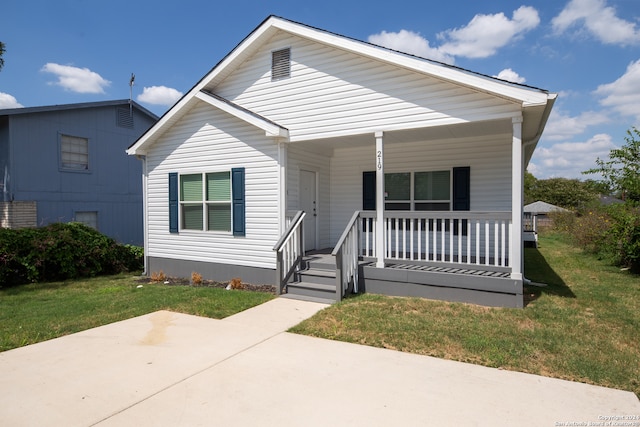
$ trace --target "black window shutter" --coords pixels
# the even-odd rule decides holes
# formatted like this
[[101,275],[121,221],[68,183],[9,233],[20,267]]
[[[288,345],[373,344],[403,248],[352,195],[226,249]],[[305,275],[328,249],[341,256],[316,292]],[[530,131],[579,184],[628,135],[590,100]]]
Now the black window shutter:
[[376,210],[376,171],[364,171],[363,174],[363,210]]
[[470,167],[455,167],[453,170],[453,211],[470,211]]
[[245,236],[246,231],[245,220],[245,168],[234,168],[231,170],[232,174],[232,197],[233,219],[232,230],[234,236]]
[[169,229],[170,233],[178,233],[178,174],[174,172],[175,173],[169,173],[169,215]]

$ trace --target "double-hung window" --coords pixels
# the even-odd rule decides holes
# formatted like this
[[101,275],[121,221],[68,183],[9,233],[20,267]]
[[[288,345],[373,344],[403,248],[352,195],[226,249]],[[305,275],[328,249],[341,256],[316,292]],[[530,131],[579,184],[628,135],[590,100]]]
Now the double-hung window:
[[231,231],[232,221],[231,183],[230,171],[192,174],[180,175],[180,198],[181,228],[186,230]]
[[414,210],[419,211],[446,211],[450,210],[451,193],[451,175],[449,169],[444,171],[414,172],[414,181],[413,185],[414,191]]
[[450,210],[451,204],[451,170],[444,170],[440,171],[416,172],[390,173],[385,174],[385,210],[403,210],[430,211],[434,210],[445,211]]

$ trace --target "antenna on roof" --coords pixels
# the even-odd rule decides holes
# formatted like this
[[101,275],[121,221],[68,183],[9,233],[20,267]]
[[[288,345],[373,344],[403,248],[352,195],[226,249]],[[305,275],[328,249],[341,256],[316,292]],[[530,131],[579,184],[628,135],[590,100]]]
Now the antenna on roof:
[[132,88],[134,84],[135,78],[135,74],[131,73],[131,76],[129,84],[130,88],[130,96],[129,100],[130,110],[130,116],[132,116]]

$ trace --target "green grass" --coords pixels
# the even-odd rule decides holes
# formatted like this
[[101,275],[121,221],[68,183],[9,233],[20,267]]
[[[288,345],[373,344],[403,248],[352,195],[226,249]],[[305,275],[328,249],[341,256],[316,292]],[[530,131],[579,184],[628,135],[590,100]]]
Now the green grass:
[[130,275],[118,275],[71,281],[33,284],[0,289],[0,351],[8,350],[152,312],[159,310],[168,310],[214,318],[223,318],[264,302],[274,297],[269,293],[242,291],[228,291],[219,288],[169,285],[146,283],[140,288],[136,278]]
[[640,394],[640,278],[610,266],[566,243],[556,235],[541,236],[540,249],[525,249],[525,275],[534,281],[548,284],[547,288],[527,287],[528,305],[523,309],[488,308],[468,304],[450,303],[414,298],[396,298],[367,294],[347,299],[326,309],[291,330],[297,333],[421,354],[627,390]]

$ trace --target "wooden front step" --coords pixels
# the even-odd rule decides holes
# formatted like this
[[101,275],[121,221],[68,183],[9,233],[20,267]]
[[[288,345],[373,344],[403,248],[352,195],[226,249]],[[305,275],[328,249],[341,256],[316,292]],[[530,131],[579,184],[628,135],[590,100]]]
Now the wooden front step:
[[299,297],[305,299],[311,298],[321,300],[325,302],[336,302],[336,281],[335,262],[332,256],[328,255],[311,255],[306,257],[303,264],[306,268],[296,274],[296,281],[287,285],[287,295],[292,298]]

